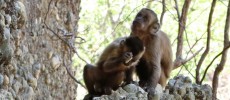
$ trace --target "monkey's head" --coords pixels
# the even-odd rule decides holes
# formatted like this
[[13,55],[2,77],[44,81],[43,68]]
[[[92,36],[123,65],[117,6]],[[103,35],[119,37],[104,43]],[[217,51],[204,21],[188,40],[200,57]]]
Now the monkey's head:
[[153,11],[149,9],[145,8],[144,8],[140,10],[137,14],[134,20],[133,21],[131,28],[132,30],[132,34],[139,35],[147,35],[151,34],[153,35],[159,30],[160,26],[159,22],[158,21],[157,14]]
[[130,36],[120,42],[120,48],[122,52],[132,52],[133,56],[133,58],[134,59],[130,60],[134,62],[140,59],[144,53],[145,52],[145,48],[143,42],[136,36]]

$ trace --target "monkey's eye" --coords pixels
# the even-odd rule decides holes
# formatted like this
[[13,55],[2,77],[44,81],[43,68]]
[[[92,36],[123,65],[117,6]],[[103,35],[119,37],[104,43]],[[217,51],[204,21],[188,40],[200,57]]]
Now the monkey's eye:
[[148,16],[143,16],[144,21],[147,21],[148,20]]
[[139,17],[143,15],[140,13],[137,14],[138,18]]

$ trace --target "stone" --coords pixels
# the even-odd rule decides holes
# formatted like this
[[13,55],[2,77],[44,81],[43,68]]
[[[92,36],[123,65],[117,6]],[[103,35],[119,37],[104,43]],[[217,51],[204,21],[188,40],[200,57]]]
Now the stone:
[[34,96],[35,92],[34,94],[34,91],[32,87],[28,87],[25,89],[25,93],[22,95],[21,99],[25,98],[29,100],[32,100]]
[[16,1],[15,3],[14,1],[14,5],[16,12],[17,14],[18,12],[17,16],[18,14],[17,19],[18,17],[17,22],[17,28],[22,28],[25,24],[27,19],[25,6],[24,5],[22,2],[18,1]]
[[0,74],[0,88],[3,84],[4,78],[2,74]]
[[53,55],[52,59],[51,60],[51,65],[54,70],[55,70],[61,65],[61,61],[59,56],[57,55]]
[[9,77],[6,75],[4,75],[4,79],[3,83],[4,87],[8,87],[9,83]]
[[20,82],[16,81],[13,85],[13,89],[17,95],[18,91],[19,93],[19,89],[23,86],[22,85]]
[[37,62],[32,65],[33,74],[36,79],[38,79],[41,71],[41,64]]
[[5,24],[8,28],[9,27],[11,23],[11,16],[8,14],[5,15],[5,21],[6,19]]
[[30,75],[29,75],[28,79],[28,83],[31,87],[36,88],[37,88],[37,79]]
[[127,85],[123,88],[126,92],[133,93],[137,92],[138,89],[136,85],[134,84],[129,84]]
[[11,93],[6,90],[0,89],[0,100],[14,100],[14,99]]
[[0,9],[2,9],[6,7],[6,4],[4,0],[0,0]]

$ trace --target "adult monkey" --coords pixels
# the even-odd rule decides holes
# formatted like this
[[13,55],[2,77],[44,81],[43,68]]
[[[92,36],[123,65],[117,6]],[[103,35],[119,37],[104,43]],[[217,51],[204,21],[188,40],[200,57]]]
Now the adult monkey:
[[131,27],[131,36],[136,36],[140,38],[143,42],[145,47],[146,47],[146,50],[140,61],[136,67],[136,72],[139,78],[140,79],[139,84],[141,87],[146,88],[147,92],[151,95],[154,95],[155,88],[157,84],[158,83],[165,87],[167,79],[169,78],[170,73],[173,68],[172,53],[172,49],[170,44],[170,40],[164,32],[160,30],[160,24],[159,24],[157,16],[155,12],[149,9],[145,8],[144,8],[139,11],[134,20]]

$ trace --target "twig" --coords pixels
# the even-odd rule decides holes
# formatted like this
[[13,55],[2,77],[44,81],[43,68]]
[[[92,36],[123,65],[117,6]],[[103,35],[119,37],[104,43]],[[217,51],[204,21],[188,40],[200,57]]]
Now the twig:
[[82,84],[84,83],[82,83],[75,78],[69,68],[66,64],[65,60],[64,63],[64,65],[67,71],[67,72],[72,79],[77,83],[81,85],[82,87],[86,89],[85,85]]
[[[192,52],[193,54],[192,50],[200,40],[201,40],[205,33],[203,33],[201,37],[195,41],[195,43],[191,46],[189,51],[188,52],[188,53]],[[184,58],[187,59],[188,55]],[[189,38],[187,37],[186,37],[187,39]]]
[[207,31],[207,41],[206,48],[202,55],[201,56],[201,57],[197,65],[196,70],[196,83],[199,84],[200,84],[200,69],[203,62],[209,52],[210,46],[211,31],[212,18],[214,10],[216,4],[216,0],[213,0],[212,3],[211,9],[210,10],[208,22]]
[[[76,54],[80,59],[86,63],[87,63],[84,59],[80,57],[77,51],[71,44],[66,41],[53,30],[49,27],[48,26],[46,23],[46,21],[50,8],[50,6],[53,0],[51,0],[48,5],[48,9],[45,17],[44,22],[45,27],[49,30],[63,42],[73,51],[75,52],[73,53],[77,53]],[[74,77],[70,72],[68,68],[67,69],[66,65],[64,61],[64,66],[65,66],[67,71],[71,78],[84,87],[86,87],[76,79]]]
[[222,55],[223,51],[224,53],[229,47],[230,49],[230,43],[228,46],[224,48],[221,52],[214,57],[210,63],[206,68],[204,72],[203,76],[200,82],[202,84],[203,81],[206,75],[208,70],[215,60],[221,55]]
[[180,15],[178,4],[177,0],[174,0],[175,4],[175,8],[177,12],[178,19],[180,19],[181,16]]
[[162,11],[160,19],[160,23],[162,27],[163,23],[163,18],[166,11],[165,8],[166,4],[165,6],[165,0],[162,0]]
[[202,48],[192,55],[192,56],[185,60],[175,61],[174,64],[174,68],[172,69],[175,69],[181,66],[182,65],[183,65],[189,61],[200,53],[203,48],[202,46]]

